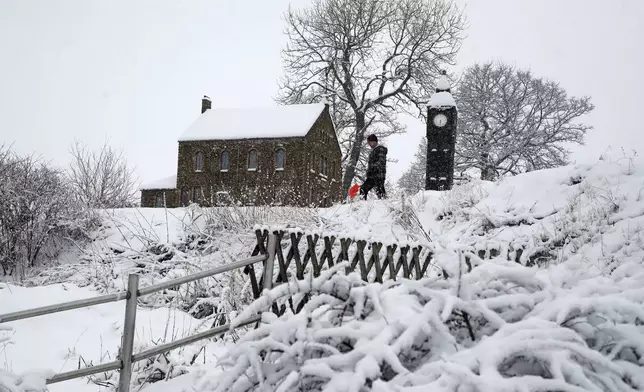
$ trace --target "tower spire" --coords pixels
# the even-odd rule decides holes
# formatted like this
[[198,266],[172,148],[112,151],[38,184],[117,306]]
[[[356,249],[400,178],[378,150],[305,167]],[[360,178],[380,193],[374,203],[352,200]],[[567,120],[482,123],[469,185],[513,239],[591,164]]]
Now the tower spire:
[[436,86],[436,91],[437,93],[442,92],[451,92],[451,87],[448,77],[447,79],[447,74],[446,70],[441,70],[441,75],[438,79]]

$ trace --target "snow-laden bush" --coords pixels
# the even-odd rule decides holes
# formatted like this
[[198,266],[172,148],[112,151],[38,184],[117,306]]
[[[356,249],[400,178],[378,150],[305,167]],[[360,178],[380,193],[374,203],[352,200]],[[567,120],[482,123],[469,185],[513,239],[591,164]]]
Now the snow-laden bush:
[[117,208],[132,207],[137,204],[138,195],[134,170],[129,166],[123,153],[116,150],[106,143],[98,150],[92,150],[77,140],[70,149],[71,161],[66,176],[69,184],[73,189],[73,199],[75,203],[80,204],[88,208]]
[[196,390],[221,392],[264,391],[469,391],[473,392],[526,391],[631,391],[644,389],[644,293],[642,268],[619,271],[620,282],[592,278],[592,282],[544,275],[537,270],[510,264],[484,263],[468,271],[464,265],[458,278],[391,281],[380,284],[363,283],[358,274],[342,275],[343,265],[326,272],[319,278],[285,284],[266,293],[238,316],[236,322],[265,309],[277,299],[300,291],[315,294],[299,314],[277,317],[264,312],[264,322],[258,329],[248,332],[221,363],[225,371],[213,378],[203,377]]
[[479,181],[471,181],[463,184],[454,186],[452,190],[441,197],[442,205],[442,210],[439,214],[439,217],[451,216],[455,214],[468,220],[469,218],[470,209],[473,207],[488,195],[488,193],[485,188],[486,183]]
[[61,243],[69,239],[84,238],[89,221],[85,212],[81,207],[70,201],[72,192],[61,171],[53,168],[45,162],[30,156],[19,156],[0,145],[0,265],[3,274],[24,276],[28,268],[33,268],[38,260],[54,258],[61,247]]
[[319,219],[318,212],[312,208],[281,207],[277,206],[228,206],[226,207],[220,207],[200,208],[200,212],[203,216],[205,221],[205,226],[204,231],[210,234],[215,233],[219,233],[223,230],[233,232],[250,232],[257,224],[269,224],[280,225],[304,228],[308,226],[314,226]]

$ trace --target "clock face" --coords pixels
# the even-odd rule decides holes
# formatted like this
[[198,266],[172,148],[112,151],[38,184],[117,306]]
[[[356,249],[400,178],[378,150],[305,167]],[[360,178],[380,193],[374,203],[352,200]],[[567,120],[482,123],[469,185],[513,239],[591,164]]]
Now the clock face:
[[433,122],[435,126],[440,128],[441,127],[445,126],[447,122],[447,117],[443,114],[438,114],[433,118]]

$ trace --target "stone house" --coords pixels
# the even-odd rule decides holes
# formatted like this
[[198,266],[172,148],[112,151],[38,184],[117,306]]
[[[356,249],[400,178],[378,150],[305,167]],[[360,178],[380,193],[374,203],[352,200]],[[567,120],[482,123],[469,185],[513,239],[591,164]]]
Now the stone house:
[[201,116],[178,139],[178,169],[176,175],[141,185],[141,203],[143,207],[177,207],[197,203],[203,206],[240,205],[280,205],[326,207],[341,199],[341,152],[327,104],[288,105],[258,108],[234,109],[212,108],[209,97],[203,97]]

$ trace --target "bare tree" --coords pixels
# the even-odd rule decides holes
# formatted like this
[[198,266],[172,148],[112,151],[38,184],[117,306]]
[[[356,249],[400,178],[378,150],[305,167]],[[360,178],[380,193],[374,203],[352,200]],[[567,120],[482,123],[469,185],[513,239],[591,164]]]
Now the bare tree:
[[44,249],[57,250],[56,241],[69,235],[83,225],[81,208],[70,202],[71,191],[65,180],[62,172],[51,168],[47,164],[32,156],[17,156],[8,149],[0,147],[0,173],[2,180],[0,187],[0,264],[5,274],[13,274],[17,269],[19,276],[29,267],[34,266]]
[[568,97],[566,92],[558,83],[533,76],[530,71],[520,70],[508,65],[492,62],[474,65],[466,69],[456,93],[459,115],[456,156],[458,169],[477,168],[483,180],[492,180],[500,176],[560,166],[568,163],[569,153],[565,146],[572,143],[583,144],[586,132],[593,127],[578,122],[578,118],[594,110],[589,97]]
[[365,153],[364,141],[367,131],[378,134],[382,137],[405,131],[405,127],[396,120],[397,113],[402,112],[424,115],[424,107],[441,67],[453,64],[463,36],[464,16],[450,0],[315,0],[310,8],[299,10],[289,9],[286,15],[288,44],[283,53],[285,72],[278,100],[283,103],[328,102],[344,154],[343,161],[344,175],[342,187],[345,196],[360,166]]
[[401,176],[398,181],[398,187],[410,194],[414,194],[421,190],[423,190],[425,185],[425,180],[427,156],[427,140],[426,136],[422,136],[422,137],[417,150],[414,156],[414,159],[406,171]]
[[98,151],[91,151],[78,141],[71,147],[72,160],[68,172],[69,180],[77,197],[82,205],[89,208],[121,208],[133,206],[136,200],[137,191],[133,171],[129,167],[123,154],[116,151],[106,144]]

